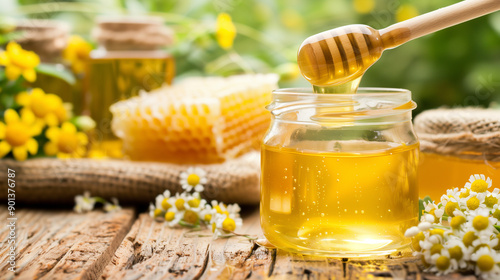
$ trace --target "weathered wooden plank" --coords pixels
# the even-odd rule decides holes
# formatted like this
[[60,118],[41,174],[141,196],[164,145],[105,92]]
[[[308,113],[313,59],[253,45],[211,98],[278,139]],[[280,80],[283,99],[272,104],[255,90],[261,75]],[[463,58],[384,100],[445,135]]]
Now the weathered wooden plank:
[[[272,261],[272,253],[268,250],[255,245],[253,241],[243,237],[233,237],[226,239],[216,239],[210,243],[209,257],[207,268],[201,279],[244,279],[251,276],[258,278],[266,276],[269,272]],[[258,209],[254,209],[243,214],[244,224],[238,232],[260,237],[263,237],[260,225],[260,218]]]
[[101,277],[103,279],[167,279],[178,278],[193,279],[198,278],[204,270],[208,256],[208,248],[210,240],[212,239],[210,230],[206,230],[190,233],[190,229],[182,228],[170,228],[166,223],[155,221],[146,214],[141,214],[138,219],[133,225],[131,230],[115,253],[113,258],[106,268]]
[[277,250],[276,259],[274,263],[273,272],[270,279],[343,279],[343,270],[342,263],[340,259],[329,258],[317,256],[302,255],[286,252],[281,250]]
[[[0,249],[0,273],[2,279],[8,279],[15,276],[16,279],[96,279],[130,228],[135,216],[134,210],[126,209],[111,213],[106,213],[99,211],[94,211],[84,214],[79,214],[69,210],[54,210],[22,209],[16,211],[17,223],[17,246],[16,271],[15,275],[7,271],[6,258],[7,243],[2,243]],[[0,233],[0,240],[6,240],[8,232],[3,229]],[[2,216],[6,210],[0,209]]]

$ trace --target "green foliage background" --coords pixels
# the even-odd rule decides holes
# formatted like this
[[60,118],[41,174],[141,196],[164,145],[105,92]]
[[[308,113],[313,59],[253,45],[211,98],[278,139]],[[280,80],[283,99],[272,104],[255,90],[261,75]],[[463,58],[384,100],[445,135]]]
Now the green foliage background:
[[[375,0],[375,8],[369,14],[360,14],[355,11],[352,0],[185,0],[73,0],[63,1],[41,0],[2,0],[0,15],[3,21],[21,17],[59,19],[70,23],[74,32],[90,39],[90,32],[96,17],[120,14],[151,14],[160,16],[176,31],[176,43],[171,49],[177,59],[177,78],[194,75],[226,75],[248,71],[289,73],[289,62],[295,63],[297,48],[305,38],[318,32],[348,24],[366,24],[379,29],[395,23],[395,13],[402,4],[410,4],[416,7],[421,14],[458,2],[457,0]],[[362,81],[361,86],[410,88],[419,106],[416,112],[441,106],[496,106],[500,100],[500,12],[498,12],[416,40],[392,50],[386,51],[379,62],[369,69]],[[217,44],[215,38],[215,18],[219,12],[226,12],[231,15],[238,31],[233,51],[224,51]],[[295,77],[289,75],[281,83],[282,87],[310,86],[301,76]]]

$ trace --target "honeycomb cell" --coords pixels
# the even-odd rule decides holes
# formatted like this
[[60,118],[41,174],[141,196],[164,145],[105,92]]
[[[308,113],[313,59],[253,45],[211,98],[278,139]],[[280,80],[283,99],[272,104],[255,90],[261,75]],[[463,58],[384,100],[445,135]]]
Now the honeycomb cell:
[[240,155],[252,149],[258,148],[259,144],[269,125],[270,115],[264,108],[271,100],[271,91],[277,87],[278,76],[273,74],[256,74],[252,75],[241,75],[224,78],[217,77],[197,78],[189,78],[173,86],[168,86],[113,104],[110,109],[113,114],[112,129],[123,141],[124,153],[133,160],[152,161],[161,161],[179,163],[211,163],[220,162]]

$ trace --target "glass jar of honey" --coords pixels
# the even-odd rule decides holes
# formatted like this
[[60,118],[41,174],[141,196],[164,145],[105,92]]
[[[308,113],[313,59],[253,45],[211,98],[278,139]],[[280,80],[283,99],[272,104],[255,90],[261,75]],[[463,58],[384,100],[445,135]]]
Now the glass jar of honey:
[[360,88],[356,94],[316,94],[307,89],[281,89],[273,92],[273,101],[268,107],[273,116],[271,124],[262,146],[261,207],[261,225],[265,236],[271,243],[279,248],[299,253],[346,257],[357,257],[390,254],[406,247],[411,241],[404,237],[405,230],[418,223],[418,191],[416,183],[419,144],[412,127],[411,112],[416,106],[409,91],[400,89]]
[[421,141],[421,158],[418,175],[419,193],[420,199],[428,196],[435,201],[439,201],[442,195],[446,194],[446,189],[462,188],[473,174],[482,174],[496,182],[500,182],[500,110],[496,109],[468,108],[461,108],[447,109],[444,108],[424,111],[415,118],[415,129]]
[[101,19],[93,31],[93,36],[99,44],[99,48],[91,52],[88,62],[87,80],[88,96],[88,112],[96,123],[96,129],[92,139],[92,149],[99,150],[109,157],[121,157],[121,142],[111,131],[111,121],[112,115],[109,109],[112,104],[138,95],[140,91],[150,91],[163,85],[171,83],[175,73],[174,58],[162,48],[172,43],[173,33],[163,23],[162,18],[150,17],[118,17]]

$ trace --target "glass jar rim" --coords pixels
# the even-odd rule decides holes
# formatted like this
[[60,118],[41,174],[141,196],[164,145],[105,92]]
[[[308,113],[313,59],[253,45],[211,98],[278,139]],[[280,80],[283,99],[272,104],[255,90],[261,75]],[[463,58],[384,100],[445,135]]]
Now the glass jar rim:
[[393,88],[381,88],[370,87],[366,88],[361,88],[355,93],[333,93],[329,94],[321,93],[314,93],[311,88],[290,88],[278,89],[273,91],[273,102],[266,107],[277,120],[298,123],[314,123],[318,124],[336,122],[344,122],[350,125],[367,125],[367,121],[372,125],[406,122],[411,120],[411,111],[416,108],[416,103],[412,101],[410,91],[405,89]]
[[319,93],[312,92],[312,88],[286,88],[273,90],[273,95],[286,95],[295,96],[293,95],[300,96],[317,96],[321,94],[323,96],[354,96],[352,95],[361,96],[371,95],[390,94],[394,95],[399,94],[410,94],[411,96],[411,91],[406,89],[398,88],[389,88],[367,87],[361,87],[354,93],[333,93],[329,94]]

